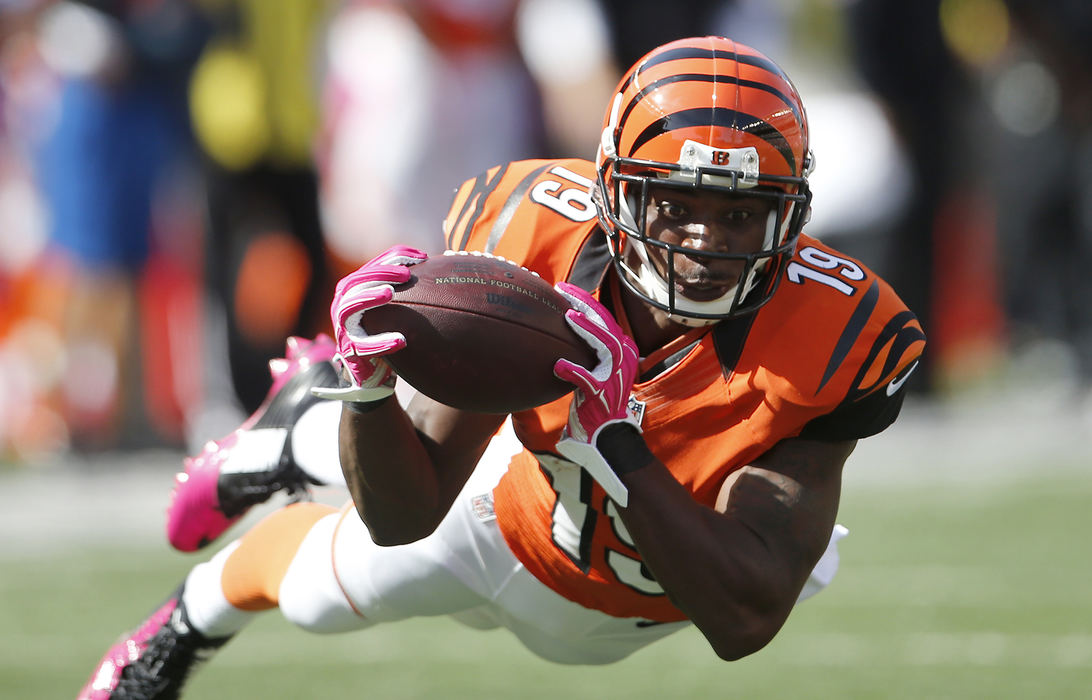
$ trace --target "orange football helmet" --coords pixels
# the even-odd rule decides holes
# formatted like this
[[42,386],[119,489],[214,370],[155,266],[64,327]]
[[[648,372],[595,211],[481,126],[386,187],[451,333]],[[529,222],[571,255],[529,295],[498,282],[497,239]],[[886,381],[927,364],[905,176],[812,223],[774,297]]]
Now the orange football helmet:
[[[807,180],[812,164],[806,115],[797,90],[780,68],[760,52],[724,37],[706,37],[678,40],[655,49],[638,61],[622,78],[607,113],[597,155],[598,181],[592,192],[600,222],[610,238],[613,258],[623,284],[650,303],[686,325],[705,325],[755,311],[771,298],[808,216],[811,195]],[[674,255],[700,255],[648,236],[645,223],[650,184],[772,198],[777,201],[769,214],[763,248],[742,254],[711,252],[699,254],[744,261],[744,271],[735,286],[717,300],[695,301],[676,293]],[[649,260],[653,251],[665,262],[661,272]]]

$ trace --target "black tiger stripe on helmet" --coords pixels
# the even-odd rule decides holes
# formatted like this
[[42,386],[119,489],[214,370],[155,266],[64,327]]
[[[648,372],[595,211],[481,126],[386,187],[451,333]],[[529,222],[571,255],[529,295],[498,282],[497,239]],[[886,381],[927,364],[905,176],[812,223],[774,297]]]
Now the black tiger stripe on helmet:
[[796,171],[795,157],[788,142],[782,134],[769,123],[757,117],[721,107],[695,108],[678,111],[667,115],[650,125],[635,138],[632,148],[636,151],[644,144],[660,134],[676,129],[681,129],[703,124],[710,124],[745,131],[763,139],[774,147],[785,159],[791,170]]
[[[747,131],[765,140],[784,158],[789,175],[799,174],[802,160],[795,155],[789,142],[792,136],[782,133],[783,127],[790,131],[806,130],[806,119],[795,88],[781,69],[769,59],[730,40],[722,40],[722,46],[708,46],[715,37],[681,40],[675,48],[654,52],[636,64],[620,83],[618,93],[623,96],[624,104],[615,125],[617,147],[636,109],[659,117],[639,128],[639,137],[628,147],[636,154],[643,145],[664,132],[698,126],[707,118],[699,113],[703,109],[710,109],[709,125]],[[734,109],[735,95],[742,95],[753,89],[771,97],[777,106],[764,105],[766,113],[779,113],[778,107],[788,110],[793,119],[774,125],[757,112]],[[663,105],[680,103],[678,99],[662,97],[663,92],[690,90],[689,108],[671,113],[664,112]],[[720,91],[720,87],[732,87],[730,91]],[[706,84],[713,90],[701,89]]]

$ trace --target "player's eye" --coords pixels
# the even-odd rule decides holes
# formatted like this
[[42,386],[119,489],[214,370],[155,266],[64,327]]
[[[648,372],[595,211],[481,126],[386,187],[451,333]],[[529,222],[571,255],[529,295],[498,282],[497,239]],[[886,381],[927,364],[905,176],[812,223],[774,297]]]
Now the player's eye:
[[729,224],[738,225],[748,221],[753,216],[753,212],[748,209],[739,208],[730,210],[723,215],[723,219]]
[[657,210],[660,215],[669,220],[674,221],[679,221],[685,218],[687,214],[687,209],[677,202],[669,200],[660,200],[657,204]]

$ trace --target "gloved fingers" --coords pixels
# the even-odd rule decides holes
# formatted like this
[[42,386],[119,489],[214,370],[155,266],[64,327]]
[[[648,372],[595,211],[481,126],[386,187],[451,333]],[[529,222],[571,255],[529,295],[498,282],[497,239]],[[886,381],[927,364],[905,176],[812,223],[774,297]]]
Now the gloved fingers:
[[565,315],[566,321],[573,330],[595,351],[598,361],[592,372],[599,382],[605,382],[611,373],[615,372],[628,363],[634,363],[631,373],[635,371],[638,354],[634,343],[619,327],[615,333],[603,327],[579,311],[571,309]]
[[594,378],[590,370],[567,359],[561,358],[554,364],[554,374],[560,379],[574,385],[577,389],[583,391],[586,395],[596,390],[596,384]]
[[410,266],[424,261],[428,259],[427,253],[415,248],[408,246],[399,244],[391,247],[368,262],[365,267],[376,265],[387,265]]
[[569,326],[598,352],[598,347],[602,346],[613,356],[620,355],[626,337],[619,327],[617,332],[601,325],[594,319],[589,317],[586,313],[576,310],[568,310],[564,316]]
[[368,308],[374,308],[390,301],[393,295],[393,286],[407,282],[411,279],[412,274],[408,266],[421,262],[427,258],[426,254],[414,248],[399,245],[394,246],[338,281],[331,307],[331,316],[337,325],[344,326],[346,318]]
[[340,297],[353,287],[360,286],[364,287],[385,284],[395,285],[408,282],[412,274],[408,267],[427,260],[427,254],[417,249],[402,245],[396,245],[370,260],[353,272],[342,278],[336,285],[335,297]]
[[588,369],[596,370],[605,365],[609,367],[611,363],[610,346],[601,340],[599,335],[589,329],[594,328],[602,330],[582,312],[574,309],[570,309],[565,312],[565,320],[567,324],[594,352],[597,359],[596,366]]
[[396,374],[391,366],[384,359],[377,357],[355,358],[338,353],[335,358],[345,369],[348,383],[335,388],[313,388],[311,393],[322,398],[349,401],[371,401],[386,397],[394,392]]
[[373,387],[334,387],[330,388],[320,387],[311,387],[311,394],[321,399],[332,400],[366,402],[378,400],[389,396],[395,392],[392,386],[380,385]]
[[358,357],[377,357],[390,354],[406,347],[406,339],[402,333],[393,331],[372,335],[348,335],[347,341],[352,354]]
[[351,346],[356,354],[364,356],[387,354],[404,348],[406,343],[404,335],[399,332],[389,332],[372,335],[368,333],[363,324],[363,316],[368,311],[389,302],[393,295],[393,287],[385,285],[378,287],[371,287],[352,290],[352,295],[342,298],[335,312],[339,326],[338,335]]
[[619,334],[623,332],[620,326],[607,309],[588,292],[568,282],[558,282],[555,286],[555,290],[559,292],[570,304],[575,309],[581,312],[598,325],[607,329],[613,333]]
[[335,289],[335,299],[355,292],[355,290],[384,285],[398,285],[409,281],[412,275],[408,267],[397,265],[365,265],[339,280]]
[[363,312],[383,305],[389,302],[393,296],[393,286],[386,284],[381,286],[371,287],[354,287],[335,301],[334,313],[339,325],[351,331],[356,327],[348,325],[351,318],[359,324],[360,316]]

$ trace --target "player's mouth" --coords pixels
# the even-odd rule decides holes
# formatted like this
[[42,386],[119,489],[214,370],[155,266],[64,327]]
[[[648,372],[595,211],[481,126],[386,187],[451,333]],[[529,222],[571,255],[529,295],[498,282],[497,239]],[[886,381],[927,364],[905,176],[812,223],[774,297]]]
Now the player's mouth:
[[736,283],[736,279],[711,278],[706,276],[702,276],[692,279],[676,279],[675,284],[676,293],[694,301],[709,301],[721,298],[730,292]]
[[696,256],[680,255],[675,257],[673,274],[663,275],[674,288],[675,294],[699,302],[717,300],[733,292],[739,278],[740,273],[744,266],[742,262],[734,260],[718,260],[711,262]]

